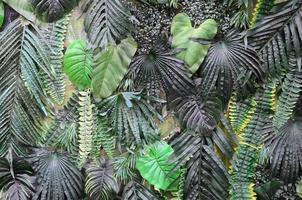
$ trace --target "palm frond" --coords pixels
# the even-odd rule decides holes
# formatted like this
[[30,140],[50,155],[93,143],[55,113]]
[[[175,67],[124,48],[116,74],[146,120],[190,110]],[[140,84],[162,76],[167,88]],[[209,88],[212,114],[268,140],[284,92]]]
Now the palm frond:
[[127,8],[121,0],[93,0],[90,5],[87,12],[84,23],[87,34],[90,44],[94,47],[98,47],[105,48],[109,43],[114,44],[119,41],[123,39],[130,33],[132,29],[132,25],[130,19],[130,13]]
[[141,93],[137,92],[122,92],[124,93],[119,93],[108,98],[101,102],[99,106],[100,110],[100,114],[103,116],[107,116],[109,120],[109,123],[113,126],[113,130],[117,137],[119,144],[123,144],[129,147],[130,146],[142,147],[145,144],[149,144],[159,139],[158,136],[155,124],[155,119],[160,117],[159,116],[153,107],[149,104],[147,99],[145,99]]
[[47,22],[52,22],[56,21],[60,19],[66,14],[70,12],[78,3],[79,0],[32,0],[31,2],[33,6],[35,9],[35,11],[41,19]]
[[0,102],[1,106],[0,111],[0,143],[1,141],[0,155],[5,155],[10,147],[17,154],[23,153],[20,148],[22,144],[33,145],[37,143],[41,138],[41,134],[43,126],[41,122],[44,116],[47,112],[44,102],[45,97],[44,92],[41,86],[41,81],[38,75],[38,70],[44,70],[44,72],[50,72],[46,67],[48,61],[41,58],[45,58],[45,53],[38,37],[30,30],[28,26],[24,24],[18,19],[13,22],[1,33],[0,38]]
[[130,67],[127,77],[134,81],[134,86],[137,90],[146,89],[151,96],[159,96],[159,92],[163,89],[167,95],[174,90],[180,93],[189,93],[194,87],[190,78],[189,77],[189,72],[186,68],[184,62],[175,57],[176,53],[166,49],[161,44],[157,44],[149,53],[140,55],[134,58]]
[[298,178],[301,172],[302,164],[302,157],[301,153],[302,143],[302,124],[301,119],[297,119],[293,120],[290,120],[281,127],[277,133],[267,145],[269,148],[269,160],[270,164],[271,172],[274,176],[280,176],[280,178],[286,182],[295,182]]
[[200,199],[211,200],[223,200],[228,199],[228,190],[230,178],[226,169],[224,165],[212,148],[206,145],[201,144],[199,149],[188,167],[188,171],[186,177],[185,185],[184,189],[185,193],[185,200],[196,200]]
[[223,38],[219,40],[212,44],[206,57],[202,65],[199,69],[199,74],[202,78],[202,84],[207,90],[211,90],[212,88],[216,86],[218,90],[222,94],[222,99],[224,99],[224,102],[228,102],[229,99],[233,90],[244,86],[247,81],[259,80],[263,80],[265,71],[263,70],[258,56],[256,52],[249,46],[245,46],[242,40],[237,36],[235,31],[232,31]]
[[131,180],[137,176],[135,166],[137,160],[139,155],[138,154],[137,152],[129,151],[118,156],[113,159],[113,165],[115,177],[116,177],[118,181],[125,183],[126,183]]
[[85,187],[88,195],[91,199],[98,200],[105,200],[114,199],[115,194],[119,191],[119,185],[113,175],[113,171],[111,162],[109,160],[101,159],[99,165],[92,165],[87,168],[86,172],[87,174]]
[[84,185],[83,184],[83,178],[81,173],[71,162],[68,157],[59,153],[51,151],[44,149],[35,149],[34,154],[30,155],[28,159],[31,164],[38,175],[38,186],[35,194],[32,200],[45,200],[49,199],[56,200],[77,200],[82,198]]
[[293,1],[288,1],[286,5],[281,7],[281,9],[270,15],[265,17],[251,29],[246,33],[247,41],[250,46],[254,47],[264,62],[263,65],[265,69],[271,76],[275,76],[284,72],[284,71],[288,65],[288,57],[292,51],[294,51],[297,59],[298,68],[301,69],[301,47],[302,33],[300,24],[302,15],[301,10],[302,3],[300,0],[296,3]]
[[31,198],[35,191],[34,183],[35,179],[33,170],[30,166],[29,164],[24,161],[19,159],[15,159],[11,161],[10,161],[5,158],[0,158],[0,190],[4,192],[4,198],[7,200],[27,200]]
[[180,120],[184,126],[186,128],[193,131],[204,134],[207,134],[215,128],[217,124],[220,117],[221,105],[219,100],[216,96],[211,94],[207,97],[205,97],[200,93],[190,95],[185,95],[178,97],[172,102],[174,106]]
[[122,199],[125,200],[130,200],[145,199],[160,200],[160,199],[157,194],[153,191],[149,189],[139,182],[135,180],[131,181],[126,185],[126,186],[123,193]]

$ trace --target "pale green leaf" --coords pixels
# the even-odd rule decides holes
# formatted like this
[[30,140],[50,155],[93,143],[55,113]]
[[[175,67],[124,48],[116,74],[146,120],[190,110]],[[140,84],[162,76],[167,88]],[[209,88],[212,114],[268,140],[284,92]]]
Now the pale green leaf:
[[213,20],[209,19],[205,21],[197,28],[192,27],[192,25],[189,16],[183,13],[180,13],[174,17],[172,24],[171,31],[173,37],[172,44],[173,48],[185,49],[176,56],[184,61],[185,61],[192,73],[195,73],[198,69],[200,65],[203,61],[207,53],[210,46],[209,44],[201,44],[196,42],[191,39],[193,38],[197,38],[206,40],[210,40],[214,38],[217,32],[217,27],[218,27],[217,23]]
[[137,46],[136,42],[132,38],[128,38],[121,41],[120,45],[110,45],[98,54],[96,57],[92,79],[92,86],[94,95],[98,97],[104,98],[108,97],[115,91],[128,70],[128,68],[132,58],[136,52]]

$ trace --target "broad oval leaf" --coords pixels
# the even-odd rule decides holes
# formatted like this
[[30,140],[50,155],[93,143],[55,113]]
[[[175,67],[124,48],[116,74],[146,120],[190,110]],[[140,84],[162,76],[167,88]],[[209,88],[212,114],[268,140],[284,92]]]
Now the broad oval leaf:
[[43,21],[49,22],[53,22],[58,20],[62,18],[65,14],[69,12],[78,4],[78,0],[32,0],[32,4],[34,7],[37,14],[41,17]]
[[173,37],[172,44],[172,48],[179,48],[185,50],[178,54],[178,58],[179,58],[185,61],[192,73],[195,73],[198,69],[200,65],[203,61],[207,53],[210,46],[209,44],[200,44],[192,40],[192,38],[197,38],[205,40],[212,40],[215,36],[217,32],[217,27],[218,27],[217,23],[213,20],[209,19],[205,21],[197,28],[192,27],[190,19],[188,15],[183,13],[180,13],[174,17],[172,23],[171,32]]
[[146,155],[142,156],[137,160],[136,167],[139,171],[143,178],[145,178],[148,182],[156,187],[156,188],[166,190],[173,190],[177,189],[177,182],[180,175],[180,170],[174,171],[176,164],[174,163],[170,163],[169,160],[172,155],[174,151],[172,147],[165,142],[157,142],[147,147],[147,151]]
[[127,38],[122,41],[119,45],[110,45],[102,51],[96,55],[96,59],[94,65],[94,69],[92,78],[92,82],[93,94],[98,97],[103,98],[109,97],[117,88],[123,78],[128,71],[128,67],[130,63],[132,58],[136,52],[137,46],[136,42],[131,38]]
[[76,40],[69,46],[65,54],[64,59],[64,70],[65,72],[68,76],[70,81],[77,87],[81,90],[88,89],[91,85],[91,79],[93,68],[92,69],[93,61],[93,55],[91,50],[87,49],[85,41],[81,40]]

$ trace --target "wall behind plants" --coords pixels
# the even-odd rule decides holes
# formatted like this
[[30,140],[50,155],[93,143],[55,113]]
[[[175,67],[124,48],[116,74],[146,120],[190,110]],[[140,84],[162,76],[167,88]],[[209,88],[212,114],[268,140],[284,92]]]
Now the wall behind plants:
[[11,200],[103,200],[112,199],[135,200],[191,200],[206,199],[211,200],[298,199],[301,194],[302,140],[301,100],[302,80],[301,63],[302,17],[302,1],[246,0],[135,0],[0,0],[0,199]]

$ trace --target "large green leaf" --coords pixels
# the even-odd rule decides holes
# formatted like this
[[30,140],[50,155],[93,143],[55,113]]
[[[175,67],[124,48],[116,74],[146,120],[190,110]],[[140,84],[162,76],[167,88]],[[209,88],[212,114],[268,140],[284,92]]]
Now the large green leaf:
[[172,46],[174,48],[181,48],[186,49],[177,55],[179,58],[185,61],[192,73],[195,73],[198,69],[200,65],[203,61],[207,53],[210,46],[209,44],[200,44],[190,39],[193,38],[199,38],[205,40],[210,40],[214,38],[217,32],[217,24],[214,20],[210,19],[205,21],[197,28],[192,27],[192,25],[189,16],[183,13],[180,13],[174,17],[172,24],[171,31],[173,37]]
[[114,45],[110,45],[102,51],[96,55],[96,60],[94,64],[94,69],[92,79],[92,83],[93,91],[94,95],[98,97],[105,98],[111,95],[117,88],[123,78],[127,72],[130,62],[136,51],[137,47],[136,42],[132,38],[128,38],[123,40],[120,44],[116,46]]
[[91,79],[93,68],[92,69],[93,61],[93,56],[92,51],[86,48],[86,44],[85,41],[81,40],[76,40],[69,46],[65,54],[64,59],[64,70],[67,75],[72,83],[81,90],[88,89],[91,85]]
[[174,171],[175,167],[176,167],[176,163],[170,163],[169,160],[174,151],[171,146],[164,142],[157,142],[148,147],[146,155],[142,156],[137,160],[136,167],[139,171],[142,176],[151,184],[155,186],[156,188],[166,190],[173,190],[177,189],[177,182],[180,175],[180,171]]

